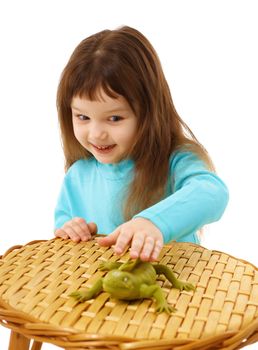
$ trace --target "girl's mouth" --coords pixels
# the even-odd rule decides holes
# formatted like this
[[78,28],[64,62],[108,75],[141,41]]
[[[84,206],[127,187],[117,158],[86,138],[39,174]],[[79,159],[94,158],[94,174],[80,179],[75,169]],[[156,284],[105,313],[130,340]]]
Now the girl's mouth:
[[92,144],[91,144],[95,150],[99,153],[107,153],[111,152],[116,145],[115,144],[111,145],[107,145],[99,146]]

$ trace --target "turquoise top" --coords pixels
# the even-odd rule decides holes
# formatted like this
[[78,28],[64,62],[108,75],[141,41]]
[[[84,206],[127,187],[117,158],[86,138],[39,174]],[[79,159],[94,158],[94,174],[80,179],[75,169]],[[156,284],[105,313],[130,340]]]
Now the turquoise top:
[[[219,220],[223,213],[228,202],[228,191],[226,186],[216,174],[207,170],[206,164],[192,152],[176,152],[171,157],[169,179],[166,194],[163,200],[135,215],[135,217],[143,217],[149,219],[159,228],[163,235],[165,244],[172,240],[199,243],[197,232],[203,225]],[[104,164],[99,162],[94,158],[77,160],[69,169],[66,174],[62,185],[55,212],[55,228],[60,228],[67,221],[75,217],[82,217],[88,222],[95,222],[98,227],[98,233],[108,234],[124,222],[122,212],[122,202],[134,171],[134,162],[128,159],[116,164]]]

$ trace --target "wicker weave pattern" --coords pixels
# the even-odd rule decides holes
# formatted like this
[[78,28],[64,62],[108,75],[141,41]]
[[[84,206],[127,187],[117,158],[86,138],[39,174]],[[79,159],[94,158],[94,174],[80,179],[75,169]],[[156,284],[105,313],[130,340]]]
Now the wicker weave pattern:
[[[99,247],[95,241],[74,244],[71,240],[54,239],[47,241],[32,242],[27,245],[14,247],[5,254],[0,261],[0,322],[5,326],[41,341],[49,342],[70,349],[173,349],[179,350],[198,349],[237,349],[258,340],[258,269],[250,263],[235,258],[221,252],[208,250],[195,244],[183,243],[175,243],[164,247],[160,256],[160,263],[168,265],[180,279],[186,280],[197,286],[196,292],[181,292],[172,288],[169,282],[161,278],[157,281],[163,288],[169,303],[179,310],[171,315],[155,313],[155,302],[148,299],[141,301],[126,302],[112,299],[108,293],[102,293],[94,299],[83,303],[78,303],[67,295],[76,289],[91,287],[94,282],[106,273],[97,270],[101,261],[118,260],[110,248]],[[129,257],[127,253],[120,261],[127,261]]]

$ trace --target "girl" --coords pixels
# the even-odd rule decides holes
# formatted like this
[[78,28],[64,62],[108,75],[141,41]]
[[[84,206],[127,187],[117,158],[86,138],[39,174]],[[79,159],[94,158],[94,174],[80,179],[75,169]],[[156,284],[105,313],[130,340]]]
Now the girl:
[[150,261],[156,260],[164,243],[174,240],[199,243],[198,230],[204,225],[218,220],[223,213],[228,201],[228,192],[226,186],[215,173],[209,155],[177,113],[173,104],[169,89],[157,54],[147,39],[138,30],[125,26],[115,30],[105,30],[83,40],[74,51],[62,74],[57,94],[57,103],[61,134],[66,164],[66,173],[55,211],[55,236],[76,241],[87,241],[98,231],[109,235],[98,240],[99,244],[105,246],[114,245],[115,254],[121,254],[130,245],[130,257]]

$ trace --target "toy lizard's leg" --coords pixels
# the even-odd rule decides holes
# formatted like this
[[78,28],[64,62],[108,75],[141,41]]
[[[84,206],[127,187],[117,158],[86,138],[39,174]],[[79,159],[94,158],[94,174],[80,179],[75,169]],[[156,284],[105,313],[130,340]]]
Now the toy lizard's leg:
[[101,262],[99,266],[99,270],[105,271],[114,270],[112,269],[117,269],[124,263],[118,262],[107,261],[105,262]]
[[133,270],[141,261],[138,257],[137,259],[127,261],[127,262],[122,264],[119,268],[119,270],[123,271],[127,271],[129,272]]
[[180,290],[187,290],[185,291],[195,290],[195,287],[190,283],[182,281],[176,278],[175,274],[166,266],[161,264],[153,265],[154,269],[155,268],[157,274],[164,274],[169,281],[170,281],[173,286],[174,287]]
[[140,289],[141,297],[142,298],[154,298],[156,302],[156,310],[158,313],[163,312],[171,313],[176,311],[177,309],[168,305],[161,287],[158,285],[154,285],[148,286],[150,285],[143,284]]
[[103,289],[103,280],[101,277],[91,288],[86,291],[77,291],[73,292],[68,296],[70,296],[81,302],[91,299],[95,296],[97,296]]

